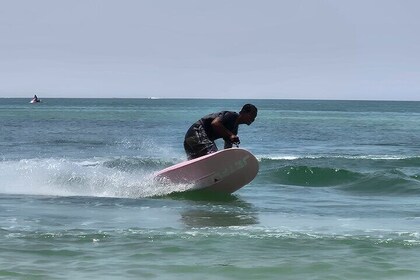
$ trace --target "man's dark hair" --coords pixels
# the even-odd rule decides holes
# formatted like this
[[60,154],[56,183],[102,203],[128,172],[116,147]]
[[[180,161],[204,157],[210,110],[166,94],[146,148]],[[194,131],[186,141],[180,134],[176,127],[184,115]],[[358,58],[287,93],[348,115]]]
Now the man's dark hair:
[[241,113],[243,112],[244,113],[248,113],[255,112],[256,115],[258,110],[255,108],[257,107],[251,104],[246,104],[242,107],[241,112]]

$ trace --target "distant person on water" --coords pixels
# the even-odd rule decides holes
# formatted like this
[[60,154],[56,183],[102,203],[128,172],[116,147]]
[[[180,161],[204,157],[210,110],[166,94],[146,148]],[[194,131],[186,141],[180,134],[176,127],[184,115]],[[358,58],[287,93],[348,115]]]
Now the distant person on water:
[[186,153],[189,160],[196,158],[218,151],[217,147],[214,141],[217,139],[223,138],[225,142],[224,148],[231,148],[234,144],[238,145],[240,142],[238,135],[238,126],[241,124],[245,124],[249,125],[253,123],[257,115],[257,108],[251,104],[245,104],[239,113],[228,111],[224,111],[207,115],[199,120],[190,127],[185,136],[184,147]]
[[32,100],[32,102],[40,102],[40,100],[37,96],[36,94],[35,94]]

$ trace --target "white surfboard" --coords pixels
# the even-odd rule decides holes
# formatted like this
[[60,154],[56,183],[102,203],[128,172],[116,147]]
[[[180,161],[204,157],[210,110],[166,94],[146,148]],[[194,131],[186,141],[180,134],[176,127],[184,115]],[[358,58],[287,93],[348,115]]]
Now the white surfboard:
[[206,189],[204,190],[226,193],[232,193],[250,183],[257,175],[259,168],[258,160],[249,151],[239,148],[232,148],[223,150],[195,159],[177,164],[167,168],[154,175],[159,180],[176,184],[193,184],[192,190]]

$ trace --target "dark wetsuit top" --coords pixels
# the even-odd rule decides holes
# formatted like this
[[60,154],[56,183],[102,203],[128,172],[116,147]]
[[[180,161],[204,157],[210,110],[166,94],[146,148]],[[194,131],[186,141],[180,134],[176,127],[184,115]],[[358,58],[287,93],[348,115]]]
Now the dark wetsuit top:
[[[211,141],[213,141],[217,139],[222,138],[222,136],[217,134],[213,129],[211,125],[211,122],[218,117],[220,118],[223,125],[230,131],[234,134],[236,135],[238,131],[238,126],[236,125],[236,121],[239,115],[238,113],[229,111],[222,111],[222,112],[210,114],[200,119],[196,124],[198,123],[202,125],[208,137]],[[228,141],[230,140],[228,139],[224,139]]]
[[[191,126],[185,135],[184,148],[187,154],[189,159],[196,158],[218,150],[214,142],[217,139],[222,138],[222,136],[216,133],[211,126],[211,122],[218,117],[220,118],[223,125],[231,132],[236,135],[238,131],[238,125],[236,125],[236,121],[239,116],[239,114],[235,112],[227,111],[222,111],[222,112],[210,114],[205,116]],[[229,148],[232,147],[232,143],[230,143],[230,139],[225,139],[225,148]]]

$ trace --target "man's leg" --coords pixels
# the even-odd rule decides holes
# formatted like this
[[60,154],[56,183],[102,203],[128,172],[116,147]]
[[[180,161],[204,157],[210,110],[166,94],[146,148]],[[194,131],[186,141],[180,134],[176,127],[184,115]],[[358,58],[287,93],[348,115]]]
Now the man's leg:
[[184,143],[184,148],[186,152],[187,156],[189,160],[203,156],[218,151],[217,147],[214,142],[209,139],[202,126],[198,126],[193,129],[191,134],[186,136]]

